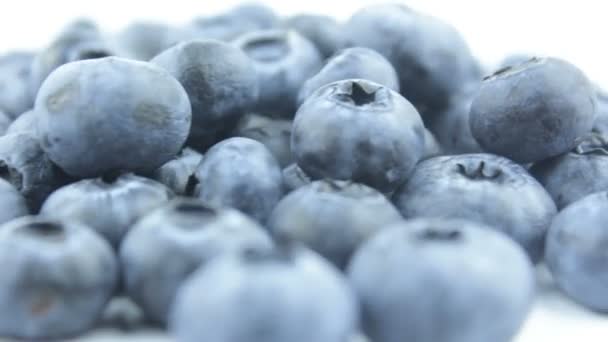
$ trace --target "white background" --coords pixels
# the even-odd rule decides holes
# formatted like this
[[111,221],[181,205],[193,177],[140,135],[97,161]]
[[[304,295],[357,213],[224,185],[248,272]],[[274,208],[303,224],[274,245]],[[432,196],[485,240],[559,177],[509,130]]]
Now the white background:
[[[592,80],[608,87],[608,38],[608,13],[602,0],[593,1],[487,0],[411,0],[402,2],[441,18],[455,25],[467,39],[473,52],[490,68],[507,54],[518,52],[557,56],[569,60],[584,70]],[[2,1],[0,16],[0,53],[15,49],[36,49],[45,46],[68,20],[78,17],[89,17],[96,20],[105,29],[110,32],[117,31],[133,19],[148,19],[164,21],[175,24],[183,23],[197,15],[210,15],[241,2],[232,0],[216,1],[194,0],[148,1],[109,0],[99,1],[65,0],[37,1],[29,0]],[[590,313],[566,300],[550,288],[542,288],[538,303],[517,342],[568,341],[594,342],[608,341],[608,318]],[[363,0],[337,1],[325,0],[283,1],[264,1],[274,7],[279,14],[287,15],[299,12],[313,12],[331,15],[343,20],[348,18],[357,8],[376,2]],[[99,341],[112,339],[99,335]]]

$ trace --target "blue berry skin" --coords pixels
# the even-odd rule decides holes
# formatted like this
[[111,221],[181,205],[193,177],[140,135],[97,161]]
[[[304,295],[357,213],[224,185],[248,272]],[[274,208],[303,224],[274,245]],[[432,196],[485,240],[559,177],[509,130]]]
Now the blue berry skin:
[[368,185],[386,193],[391,192],[408,177],[415,165],[423,155],[425,146],[424,137],[424,126],[416,109],[402,96],[386,87],[369,81],[357,79],[336,82],[325,86],[313,93],[299,109],[294,120],[292,132],[291,148],[297,163],[312,179],[328,178],[342,180],[350,180]]
[[14,186],[25,198],[30,209],[33,213],[37,213],[42,204],[51,193],[60,187],[72,181],[72,179],[68,176],[51,161],[49,157],[41,147],[39,139],[30,132],[19,133],[11,134],[0,137],[0,177],[6,180]]
[[0,178],[0,208],[3,208],[0,212],[0,224],[3,224],[16,218],[28,215],[29,212],[26,201],[16,188],[6,181]]
[[471,105],[476,92],[479,87],[479,82],[474,82],[466,86],[463,91],[452,96],[446,110],[435,116],[428,126],[440,144],[444,153],[452,155],[456,154],[479,153],[484,152],[472,134],[469,123],[469,117]]
[[128,58],[143,61],[149,61],[166,49],[170,47],[170,40],[175,33],[176,29],[166,24],[149,21],[135,21],[130,24],[116,36],[113,39],[113,45],[119,55]]
[[174,194],[163,185],[153,180],[131,174],[125,174],[114,178],[99,178],[82,180],[65,186],[52,193],[45,202],[41,210],[41,215],[61,220],[77,221],[90,227],[107,240],[113,247],[117,248],[126,234],[134,223],[152,210],[165,204]]
[[193,190],[193,174],[203,158],[203,155],[193,149],[185,148],[176,158],[166,163],[154,172],[151,178],[163,184],[173,191],[176,195],[185,196],[189,196]]
[[186,91],[169,73],[151,64],[114,57],[69,63],[57,69],[46,79],[37,97],[35,110],[38,116],[38,132],[44,149],[52,160],[67,173],[75,177],[90,178],[101,176],[108,173],[137,172],[143,173],[152,172],[177,154],[181,149],[188,135],[191,123],[191,108]]
[[540,184],[521,166],[505,158],[488,154],[467,154],[463,155],[435,157],[424,161],[418,165],[409,179],[394,193],[393,200],[395,204],[405,218],[429,217],[434,218],[458,218],[479,222],[504,233],[520,244],[527,252],[533,262],[539,262],[543,254],[545,235],[557,210],[552,198]]
[[401,4],[384,4],[366,7],[355,13],[346,24],[345,31],[349,33],[349,38],[352,45],[374,49],[388,59],[396,69],[399,77],[401,94],[411,102],[421,114],[425,122],[448,105],[449,98],[461,88],[462,84],[473,78],[480,78],[479,66],[461,35],[451,26],[433,17],[421,14]]
[[319,72],[305,83],[299,93],[299,104],[303,103],[313,92],[325,85],[338,81],[349,79],[365,79],[385,86],[399,93],[399,82],[397,73],[391,64],[383,56],[371,49],[357,47],[342,50],[330,58]]
[[337,22],[334,18],[325,15],[305,14],[300,14],[287,18],[284,22],[284,27],[295,30],[314,44],[324,58],[330,57],[340,50],[345,46],[346,42],[344,30],[342,24]]
[[95,23],[85,19],[73,22],[65,27],[63,31],[59,34],[51,44],[42,50],[35,56],[31,66],[30,81],[30,89],[32,98],[35,99],[38,91],[46,78],[56,69],[62,65],[74,61],[106,57],[114,54],[109,45],[104,39],[101,33]]
[[0,111],[0,136],[5,135],[12,122],[11,118],[6,114],[4,112]]
[[285,189],[287,193],[309,184],[313,181],[310,178],[298,165],[294,163],[286,167],[282,171],[283,181]]
[[105,241],[86,226],[75,223],[64,223],[40,217],[23,217],[0,226],[0,262],[3,266],[3,275],[0,279],[0,336],[28,340],[64,340],[81,334],[92,328],[100,317],[116,288],[118,276],[118,267],[116,258],[111,248]]
[[551,195],[559,210],[570,204],[592,193],[608,190],[608,137],[593,133],[583,139],[579,139],[578,145],[569,153],[539,162],[534,164],[530,171]]
[[237,6],[224,13],[213,16],[205,16],[194,19],[190,28],[189,34],[192,38],[199,39],[211,39],[229,42],[246,33],[261,30],[277,28],[280,24],[280,20],[276,13],[270,8],[262,4],[254,3],[250,3]]
[[130,231],[120,249],[120,256],[126,292],[143,310],[149,320],[162,325],[166,324],[170,309],[179,288],[189,275],[218,256],[247,248],[262,249],[271,249],[272,240],[260,225],[233,209],[219,209],[206,206],[195,199],[177,199],[143,218]]
[[226,43],[215,41],[189,41],[177,45],[165,51],[153,59],[151,63],[164,68],[180,82],[188,94],[192,108],[192,127],[188,141],[189,145],[201,150],[205,150],[221,140],[235,128],[238,121],[256,102],[258,91],[258,86],[253,63],[242,51]]
[[522,249],[507,238],[487,227],[466,221],[455,220],[422,219],[398,223],[387,227],[366,243],[355,254],[348,271],[350,282],[358,296],[362,309],[363,331],[375,342],[399,342],[406,341],[429,342],[485,342],[489,341],[508,342],[514,337],[524,321],[532,305],[535,283],[533,268]]
[[608,135],[608,92],[598,88],[596,90],[596,116],[592,130],[594,132],[599,133],[603,135]]
[[278,201],[282,198],[283,189],[281,169],[276,160],[264,145],[252,139],[237,137],[222,141],[209,149],[195,172],[195,176],[199,184],[196,187],[194,195],[209,205],[216,207],[231,207],[241,211],[259,222],[264,223]]
[[608,219],[608,192],[599,192],[587,196],[569,205],[556,216],[547,235],[545,258],[546,263],[551,272],[558,287],[568,296],[587,308],[604,313],[608,312],[608,298],[606,294],[608,290],[608,257],[606,253],[606,241],[608,241],[608,231],[605,224]]
[[280,247],[272,251],[249,251],[218,258],[194,274],[179,291],[170,319],[170,331],[175,339],[180,342],[215,341],[230,342],[312,342],[345,342],[356,331],[358,318],[358,306],[351,289],[338,271],[316,254],[299,248],[288,249]]
[[232,43],[242,49],[251,59],[254,63],[260,91],[258,101],[254,108],[255,112],[277,117],[292,118],[297,109],[297,97],[300,90],[306,80],[315,75],[322,66],[322,57],[314,45],[295,31],[273,30],[263,30],[249,33],[241,36]]
[[25,112],[15,119],[14,121],[10,122],[8,127],[6,128],[5,135],[13,134],[26,133],[31,134],[29,135],[37,136],[37,123],[38,119],[35,110],[30,110]]
[[30,87],[30,77],[31,67],[34,56],[31,52],[13,52],[0,56],[0,112],[3,112],[12,119],[16,118],[24,112],[32,108],[33,104]]
[[360,245],[386,225],[402,219],[401,215],[389,200],[375,189],[360,184],[343,181],[321,180],[302,187],[292,192],[281,200],[275,208],[268,222],[268,226],[272,234],[279,240],[287,240],[296,241],[304,244],[321,255],[341,269],[345,268],[352,255]]
[[444,154],[443,150],[441,146],[431,131],[425,128],[424,133],[424,152],[420,160],[422,160],[442,155]]
[[266,146],[276,159],[281,167],[285,167],[294,162],[290,147],[292,121],[278,118],[271,118],[257,114],[249,114],[240,121],[233,135],[252,139],[260,142]]
[[535,162],[567,152],[575,146],[576,139],[590,132],[595,119],[595,91],[592,85],[581,71],[568,62],[554,58],[535,58],[523,64],[501,70],[484,80],[472,103],[469,120],[472,134],[485,151],[504,156],[520,163]]

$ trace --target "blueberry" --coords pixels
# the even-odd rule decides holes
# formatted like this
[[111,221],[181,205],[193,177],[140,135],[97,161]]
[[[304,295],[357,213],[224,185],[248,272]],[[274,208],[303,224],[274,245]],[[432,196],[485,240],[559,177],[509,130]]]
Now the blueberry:
[[576,139],[591,131],[595,115],[595,90],[582,72],[570,63],[554,58],[534,58],[525,63],[500,70],[484,80],[472,103],[469,120],[472,134],[484,150],[507,157],[521,163],[534,162],[568,152],[575,146]]
[[421,219],[408,222],[397,223],[384,229],[360,248],[354,256],[349,268],[349,279],[359,298],[362,309],[363,331],[375,342],[395,342],[406,341],[429,342],[469,342],[510,341],[520,328],[532,304],[535,283],[533,269],[521,248],[503,236],[475,223],[457,220]]
[[329,178],[343,180],[350,180],[368,185],[386,193],[393,190],[408,177],[415,165],[422,156],[425,148],[423,123],[416,109],[405,99],[397,93],[384,86],[365,80],[344,80],[327,85],[313,93],[297,112],[293,125],[291,147],[298,164],[313,179]]
[[471,105],[476,92],[479,88],[478,81],[464,87],[462,92],[457,93],[450,98],[449,104],[446,110],[435,116],[428,126],[435,136],[446,154],[455,154],[478,153],[484,152],[472,134],[469,123],[469,117]]
[[397,210],[384,195],[365,185],[343,181],[323,180],[313,182],[292,192],[281,200],[272,213],[268,222],[268,226],[272,234],[280,240],[291,240],[303,243],[320,254],[340,268],[345,268],[351,256],[360,244],[375,234],[387,224],[400,220],[401,216]]
[[0,112],[5,112],[10,118],[14,118],[33,107],[33,102],[30,87],[30,77],[31,67],[34,56],[31,52],[14,52],[0,56]]
[[43,148],[54,162],[70,175],[85,178],[97,177],[110,172],[152,172],[177,154],[186,140],[191,124],[191,109],[187,94],[183,87],[167,72],[150,64],[114,57],[69,63],[59,68],[48,77],[41,88],[36,101],[36,110],[38,117],[38,130]]
[[199,183],[196,188],[195,195],[206,203],[216,207],[231,207],[239,210],[260,222],[264,223],[276,204],[281,199],[283,192],[282,177],[281,170],[276,160],[264,145],[252,139],[236,137],[225,140],[217,144],[208,150],[195,172],[195,177]]
[[151,62],[167,70],[181,83],[188,94],[192,108],[192,126],[189,138],[188,144],[198,149],[203,150],[218,142],[234,129],[238,121],[254,104],[257,98],[258,87],[253,64],[243,52],[229,44],[215,41],[189,41],[177,45],[167,50],[154,58]]
[[592,193],[608,190],[608,137],[593,133],[578,141],[578,145],[570,152],[535,164],[531,169],[532,173],[551,195],[559,209],[563,208],[572,203]]
[[297,31],[303,36],[310,40],[317,48],[323,57],[327,58],[333,55],[345,46],[345,35],[342,24],[338,23],[334,18],[325,15],[303,14],[288,17],[284,23],[286,27]]
[[0,206],[2,209],[0,212],[0,224],[3,224],[16,218],[28,215],[29,211],[26,202],[24,198],[14,186],[2,179],[0,179]]
[[286,192],[290,192],[299,188],[306,185],[310,184],[312,181],[308,175],[295,163],[291,164],[282,170],[283,180]]
[[135,222],[141,217],[168,201],[173,195],[171,191],[163,185],[152,180],[131,174],[127,174],[116,177],[112,177],[89,179],[82,180],[63,187],[52,193],[45,202],[41,210],[41,214],[50,217],[63,220],[77,221],[89,226],[102,236],[107,239],[112,246],[118,247],[124,236]]
[[109,245],[88,227],[75,223],[63,223],[38,217],[23,217],[0,226],[0,262],[3,266],[3,275],[0,279],[0,336],[30,340],[64,340],[87,331],[95,324],[112,295],[117,285],[118,271],[117,260]]
[[293,157],[291,152],[290,145],[292,121],[290,120],[275,118],[269,118],[266,116],[255,114],[251,114],[244,117],[239,123],[233,135],[249,138],[260,142],[265,145],[277,160],[282,168],[294,162]]
[[365,79],[385,86],[399,93],[399,82],[397,73],[391,64],[381,55],[373,50],[359,47],[357,48],[350,48],[342,50],[328,60],[322,69],[313,77],[306,81],[299,93],[299,104],[303,103],[313,92],[325,85],[338,81],[349,79]]
[[73,22],[66,27],[64,29],[52,43],[41,51],[35,56],[31,66],[30,85],[31,96],[35,99],[37,92],[46,78],[56,69],[62,65],[67,63],[76,61],[110,56],[114,54],[102,35],[95,23],[85,19]]
[[226,12],[213,16],[207,16],[196,18],[192,24],[192,38],[201,39],[213,39],[228,42],[244,34],[254,31],[275,28],[279,26],[279,19],[272,9],[262,4],[254,3],[250,3],[237,6]]
[[425,121],[435,113],[444,109],[448,104],[450,96],[459,90],[462,84],[473,78],[479,78],[479,67],[462,36],[451,26],[433,17],[416,12],[404,5],[396,4],[367,6],[355,13],[346,24],[346,31],[352,44],[373,49],[383,55],[393,64],[399,76],[401,93],[418,109]]
[[0,137],[0,177],[6,180],[14,186],[25,198],[31,211],[36,213],[44,201],[53,191],[66,184],[72,180],[50,160],[49,156],[44,152],[37,137],[28,132],[11,134]]
[[467,154],[463,155],[435,157],[419,163],[411,177],[394,194],[394,202],[405,218],[425,217],[460,218],[482,223],[506,234],[522,245],[534,262],[540,261],[543,253],[545,234],[557,210],[552,198],[535,179],[521,166],[505,158],[488,154]]
[[196,184],[193,184],[193,175],[196,169],[203,157],[199,152],[189,148],[185,148],[176,158],[166,163],[154,172],[151,178],[163,184],[172,190],[177,195],[183,195],[187,196],[192,194],[193,188]]
[[567,295],[585,307],[602,312],[608,312],[608,298],[605,294],[608,290],[608,257],[606,253],[606,241],[608,241],[608,231],[605,223],[608,219],[608,192],[599,192],[587,196],[571,204],[561,211],[554,219],[547,236],[545,259],[548,266],[558,287]]
[[260,92],[254,111],[272,116],[293,117],[297,107],[297,96],[304,82],[315,74],[322,66],[321,55],[313,44],[295,31],[269,30],[248,33],[235,40],[233,43],[244,51],[253,61],[255,66]]
[[206,206],[194,199],[178,199],[142,218],[127,235],[120,249],[120,256],[124,277],[126,291],[143,310],[151,321],[165,325],[171,305],[179,287],[191,273],[217,256],[246,248],[263,249],[272,247],[272,241],[263,229],[244,215],[233,209],[217,209]]
[[148,61],[169,47],[171,37],[173,36],[175,29],[166,24],[149,21],[137,21],[130,24],[115,37],[115,44],[121,56],[143,61]]
[[11,134],[23,133],[27,133],[34,136],[37,136],[37,126],[38,118],[36,114],[35,110],[30,110],[25,112],[18,117],[12,122],[9,125],[6,129],[5,133],[6,135]]
[[195,273],[179,292],[170,319],[170,331],[176,340],[182,342],[207,341],[238,342],[312,342],[345,342],[357,328],[358,307],[352,291],[339,273],[319,256],[305,250],[280,248],[272,251],[248,251],[215,259],[206,267]]

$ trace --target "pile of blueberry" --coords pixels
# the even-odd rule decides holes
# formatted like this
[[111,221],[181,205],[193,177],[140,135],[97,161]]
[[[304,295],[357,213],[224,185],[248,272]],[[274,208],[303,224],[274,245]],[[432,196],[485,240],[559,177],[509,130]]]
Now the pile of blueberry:
[[[374,342],[499,342],[512,340],[522,326],[535,298],[536,265],[546,264],[560,290],[592,311],[608,311],[608,97],[575,66],[559,58],[513,57],[493,72],[480,65],[456,30],[440,20],[402,5],[376,5],[359,10],[345,24],[321,15],[299,15],[285,19],[261,4],[246,4],[216,16],[198,18],[180,27],[137,21],[117,35],[106,35],[90,20],[71,22],[48,46],[34,53],[14,52],[0,56],[0,266],[0,337],[43,340],[73,338],[111,321],[128,330],[140,323],[165,328],[177,342],[349,342],[364,338]],[[109,303],[117,297],[128,299],[143,318],[135,323],[120,315],[108,320]]]

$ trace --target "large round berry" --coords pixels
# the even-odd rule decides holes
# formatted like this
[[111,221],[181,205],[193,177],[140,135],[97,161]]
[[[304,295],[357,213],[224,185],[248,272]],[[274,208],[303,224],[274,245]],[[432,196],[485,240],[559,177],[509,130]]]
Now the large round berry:
[[395,224],[387,227],[361,247],[354,256],[348,271],[350,281],[358,296],[362,307],[363,331],[375,342],[471,342],[510,341],[521,327],[533,302],[535,280],[532,266],[521,248],[503,235],[469,221],[451,220],[422,219]]
[[425,121],[447,107],[450,96],[460,90],[463,84],[471,79],[480,78],[479,66],[461,35],[452,26],[435,18],[418,12],[402,4],[381,4],[363,8],[354,14],[347,23],[345,29],[352,44],[376,50],[390,61],[397,71],[400,82],[400,90],[404,97],[411,101],[422,115]]
[[377,232],[387,224],[400,220],[401,216],[397,210],[384,195],[365,185],[343,181],[322,180],[313,182],[294,191],[281,200],[274,210],[269,220],[268,225],[272,234],[280,240],[286,239],[303,243],[320,254],[340,268],[344,268],[359,245]]
[[251,250],[218,258],[196,273],[185,283],[177,297],[170,323],[170,329],[175,339],[181,342],[216,341],[229,342],[340,342],[347,341],[357,328],[358,308],[353,293],[339,272],[315,254],[301,249],[281,246],[274,250]]
[[332,83],[314,92],[300,108],[297,113],[293,124],[291,146],[298,165],[314,179],[329,178],[344,180],[350,180],[371,186],[383,192],[390,192],[407,178],[425,151],[424,125],[416,109],[399,94],[382,85],[361,79],[352,79]]
[[464,154],[466,155],[436,157],[421,162],[416,168],[410,179],[394,193],[394,202],[405,218],[427,217],[460,218],[478,222],[505,233],[523,246],[533,261],[538,262],[542,256],[546,232],[557,210],[552,198],[534,178],[521,166],[505,158],[488,154]]
[[213,146],[206,154],[194,173],[194,177],[199,183],[196,187],[194,195],[212,206],[221,207],[225,206],[237,209],[250,216],[260,222],[265,222],[273,208],[283,195],[282,175],[281,170],[277,161],[263,144],[251,139],[238,137],[225,140]]
[[556,216],[548,232],[545,259],[548,266],[558,286],[569,296],[586,307],[603,312],[608,312],[608,298],[606,294],[608,290],[608,256],[606,252],[606,244],[608,240],[608,230],[606,224],[608,220],[608,192],[600,192],[585,197],[568,206]]
[[239,119],[254,105],[258,95],[258,87],[254,65],[248,57],[239,49],[226,43],[211,41],[190,41],[179,44],[165,51],[153,59],[151,63],[164,68],[180,82],[188,94],[192,108],[192,124],[188,144],[200,150],[205,150],[225,137],[236,125]]
[[262,227],[236,210],[212,208],[195,199],[177,199],[141,219],[130,231],[120,248],[120,256],[126,293],[141,307],[148,318],[154,322],[165,324],[175,296],[179,288],[190,274],[217,256],[247,248],[270,248],[273,242]]
[[568,153],[536,163],[531,169],[532,173],[552,196],[559,210],[560,209],[592,193],[608,190],[608,138],[598,134],[591,134],[580,140],[576,147]]
[[485,151],[507,157],[521,163],[535,162],[567,152],[575,146],[576,139],[591,131],[595,116],[595,90],[584,74],[572,64],[556,58],[534,58],[525,63],[502,69],[484,80],[471,105],[469,121],[472,134]]
[[118,267],[116,258],[110,246],[99,236],[86,226],[75,223],[65,223],[40,217],[23,217],[0,226],[0,262],[3,268],[3,274],[0,278],[0,336],[29,340],[64,340],[91,329],[100,317],[103,310],[116,289],[118,276]]
[[70,175],[81,177],[95,177],[110,172],[126,171],[151,172],[176,155],[184,143],[190,130],[191,110],[187,94],[179,82],[166,71],[147,63],[112,57],[69,63],[59,68],[48,77],[40,89],[36,102],[39,135],[44,149],[52,160]]
[[82,180],[65,186],[52,193],[45,202],[41,210],[41,214],[62,220],[77,221],[91,227],[99,234],[108,240],[113,246],[117,248],[128,231],[135,222],[150,211],[162,205],[172,197],[173,193],[164,185],[149,179],[131,174],[126,174],[118,177],[112,177],[89,179]]
[[260,92],[255,111],[273,116],[292,118],[297,108],[297,95],[305,81],[316,73],[322,67],[322,58],[314,45],[295,31],[271,30],[265,30],[248,33],[235,40],[234,44],[242,49],[254,62]]

